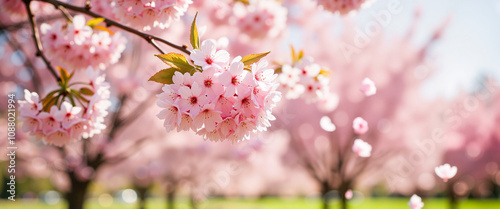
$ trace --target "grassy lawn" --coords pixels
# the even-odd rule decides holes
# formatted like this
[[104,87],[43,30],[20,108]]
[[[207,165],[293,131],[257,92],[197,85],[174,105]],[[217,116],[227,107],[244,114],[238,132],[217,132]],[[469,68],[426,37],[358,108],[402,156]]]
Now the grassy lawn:
[[[227,199],[215,199],[207,201],[199,205],[199,209],[320,209],[320,205],[318,201],[314,200],[300,199],[286,199],[270,198],[268,199],[255,200]],[[366,199],[362,201],[351,201],[350,206],[351,209],[405,209],[409,208],[407,205],[408,199],[404,198],[378,198],[376,199]],[[32,203],[19,201],[13,202],[2,200],[0,203],[0,208],[17,209],[65,209],[65,204],[52,205],[48,205],[40,203]],[[460,202],[459,209],[500,209],[500,200],[466,200]],[[87,209],[134,209],[138,207],[134,204],[116,203],[109,207],[103,207],[99,205],[97,201],[91,200],[86,206]],[[448,209],[446,199],[424,199],[425,206],[424,209]],[[154,209],[158,208],[163,209],[167,207],[162,199],[153,199],[148,201],[147,208]],[[189,205],[186,201],[181,201],[176,205],[176,209],[190,209]],[[334,201],[331,208],[333,209],[338,208],[338,203]]]

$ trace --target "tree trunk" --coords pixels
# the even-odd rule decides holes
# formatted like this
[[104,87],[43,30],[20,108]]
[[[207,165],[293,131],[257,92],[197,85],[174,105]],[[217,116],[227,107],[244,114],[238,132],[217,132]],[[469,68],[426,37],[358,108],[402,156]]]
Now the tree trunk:
[[347,202],[346,193],[349,189],[349,188],[348,184],[344,183],[342,183],[339,188],[339,195],[340,199],[341,209],[347,209]]
[[90,180],[82,181],[75,176],[76,174],[72,172],[68,173],[70,180],[70,190],[65,194],[65,198],[68,203],[68,209],[83,209],[83,207],[88,189],[88,187],[91,181]]
[[452,209],[457,209],[458,207],[458,198],[456,194],[454,193],[453,188],[454,183],[453,182],[449,182],[448,185],[448,189],[447,187],[448,192],[449,202],[449,208]]
[[330,197],[328,197],[328,192],[332,191],[331,190],[331,188],[328,182],[322,182],[321,185],[321,193],[322,209],[329,209],[329,203]]
[[191,192],[190,197],[190,201],[191,209],[196,209],[198,208],[197,201],[195,198],[194,194],[192,193],[194,192]]
[[175,207],[175,189],[172,189],[167,192],[167,209],[174,209]]
[[138,186],[137,185],[136,190],[138,194],[138,205],[139,209],[145,209],[146,201],[146,197],[148,189],[147,187],[142,187]]

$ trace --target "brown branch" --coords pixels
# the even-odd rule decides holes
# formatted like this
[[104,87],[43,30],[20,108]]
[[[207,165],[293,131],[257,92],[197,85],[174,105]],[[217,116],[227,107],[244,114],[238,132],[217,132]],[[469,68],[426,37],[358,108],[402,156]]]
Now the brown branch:
[[[15,31],[20,29],[30,24],[30,21],[26,20],[27,21],[22,21],[14,23],[8,24],[0,25],[0,30],[11,31]],[[36,21],[39,22],[45,22],[61,18],[62,17],[64,17],[60,15],[55,15],[51,16],[43,17],[37,19]]]
[[60,5],[60,6],[57,7],[57,9],[61,11],[61,13],[65,16],[68,21],[73,22],[73,18],[65,8],[66,7],[64,7]]
[[36,55],[37,56],[41,57],[44,62],[51,73],[58,82],[62,80],[61,79],[57,74],[50,62],[46,57],[43,52],[43,48],[41,43],[40,38],[38,31],[38,26],[37,28],[36,20],[31,10],[30,4],[31,0],[23,0],[23,1],[25,5],[30,23],[32,30],[32,36],[35,43],[36,49],[37,50]]
[[[26,57],[26,58],[23,64],[27,69],[31,71],[32,75],[32,79],[33,87],[38,90],[43,90],[43,86],[41,84],[40,78],[36,69],[31,61],[30,57],[26,56],[27,54],[24,50],[19,42],[10,34],[5,30],[0,29],[0,35],[1,34],[6,34],[4,35],[8,41],[9,46],[11,47],[13,51],[19,51],[23,53]],[[3,26],[0,22],[0,28]]]
[[60,5],[70,10],[88,15],[95,18],[104,18],[107,25],[117,27],[128,32],[136,35],[146,40],[150,44],[156,48],[160,53],[164,54],[164,51],[159,48],[155,41],[163,43],[184,53],[189,55],[190,51],[185,48],[187,47],[177,45],[159,37],[144,33],[115,21],[93,12],[87,9],[87,7],[80,7],[70,4],[56,0],[35,0],[40,1],[52,4],[58,9]]

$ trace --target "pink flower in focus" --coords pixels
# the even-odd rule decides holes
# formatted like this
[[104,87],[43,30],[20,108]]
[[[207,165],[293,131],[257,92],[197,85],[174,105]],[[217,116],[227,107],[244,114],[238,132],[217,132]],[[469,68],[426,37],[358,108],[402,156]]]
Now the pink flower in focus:
[[209,99],[203,94],[202,93],[202,89],[197,83],[193,83],[191,87],[191,88],[184,86],[180,88],[179,89],[179,93],[181,97],[179,101],[179,108],[183,111],[184,111],[188,112],[191,117],[195,117],[200,112],[202,107],[209,102]]
[[450,166],[449,164],[445,164],[435,168],[435,171],[436,175],[443,179],[444,182],[446,182],[450,179],[454,177],[457,173],[457,167],[455,166]]
[[19,109],[24,115],[36,115],[41,111],[43,107],[42,103],[40,103],[40,99],[38,94],[35,92],[31,92],[25,88],[24,92],[24,96],[25,100],[23,101],[24,100],[19,101],[20,106]]
[[195,83],[196,82],[203,88],[203,92],[207,95],[210,100],[214,100],[218,99],[218,97],[224,93],[224,88],[222,84],[218,82],[215,74],[215,70],[211,68],[209,68],[200,73],[201,72],[197,72],[193,75],[193,79]]
[[355,154],[361,157],[370,157],[372,148],[371,145],[364,141],[360,139],[356,139],[354,142],[353,146],[352,148]]
[[160,99],[157,101],[157,105],[161,108],[165,108],[159,112],[156,116],[160,119],[164,119],[164,126],[168,132],[169,131],[170,131],[177,127],[181,122],[182,118],[182,114],[178,106],[169,102],[168,100],[164,100]]
[[59,111],[54,114],[54,118],[57,120],[62,122],[62,127],[66,129],[70,128],[73,125],[81,121],[82,119],[77,115],[81,112],[82,108],[80,107],[75,107],[73,106],[69,103],[65,101],[61,105],[61,110]]
[[360,117],[356,117],[353,121],[353,128],[355,133],[358,134],[362,134],[366,133],[369,129],[367,121]]
[[364,93],[367,96],[371,96],[375,94],[376,94],[376,90],[377,90],[375,85],[373,81],[368,78],[365,78],[362,82],[362,84],[360,88],[360,91]]
[[412,209],[420,209],[424,207],[424,203],[422,201],[421,197],[418,196],[414,194],[415,195],[412,195],[409,202],[408,203],[409,207]]
[[201,66],[204,70],[210,68],[214,68],[218,71],[222,70],[229,60],[229,53],[224,50],[217,50],[217,48],[215,40],[209,39],[202,42],[200,49],[195,49],[192,51],[190,56],[193,61],[195,65]]
[[214,110],[215,105],[213,104],[206,104],[202,109],[198,115],[193,119],[193,124],[198,127],[200,127],[203,125],[208,132],[211,132],[215,130],[217,125],[222,122],[222,119],[220,115],[220,112]]
[[240,90],[244,90],[244,86],[240,85],[245,76],[249,73],[248,72],[243,70],[244,66],[245,65],[241,62],[233,62],[230,66],[229,71],[225,71],[219,76],[219,80],[226,88],[224,96],[226,97],[230,97],[234,95],[235,93],[239,93]]
[[50,112],[41,112],[39,116],[42,122],[42,130],[45,135],[49,134],[61,128],[61,123],[60,125],[61,120],[57,120],[55,116],[59,111],[57,107],[55,105],[50,108]]

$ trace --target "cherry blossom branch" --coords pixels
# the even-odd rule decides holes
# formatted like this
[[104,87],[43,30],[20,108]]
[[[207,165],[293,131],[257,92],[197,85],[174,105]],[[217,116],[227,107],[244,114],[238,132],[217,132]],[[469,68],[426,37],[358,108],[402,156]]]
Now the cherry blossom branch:
[[57,9],[61,11],[61,13],[65,16],[68,21],[73,22],[73,18],[65,8],[66,7],[64,7],[60,5],[56,7],[58,8]]
[[[22,21],[15,23],[10,24],[6,24],[0,25],[0,30],[11,31],[15,31],[20,29],[30,24],[30,21],[26,20],[27,21]],[[54,20],[63,17],[62,15],[52,15],[54,16],[49,16],[36,19],[37,22],[44,22]]]
[[41,43],[37,25],[36,20],[31,10],[30,3],[33,0],[22,0],[25,5],[32,30],[32,36],[35,43],[36,49],[36,56],[37,56],[41,57],[44,62],[51,73],[58,82],[62,80],[61,79],[57,74],[50,62],[46,57],[43,52],[43,48]]
[[56,0],[35,0],[38,1],[49,3],[53,5],[57,8],[61,6],[73,11],[85,14],[91,16],[95,18],[105,18],[105,23],[109,26],[114,26],[143,38],[150,44],[157,49],[160,53],[165,54],[165,52],[157,45],[156,41],[163,43],[184,53],[189,55],[190,51],[184,46],[180,46],[161,38],[145,33],[139,31],[130,27],[124,25],[108,18],[104,17],[101,15],[90,11],[88,6],[84,7],[80,7],[70,4]]

